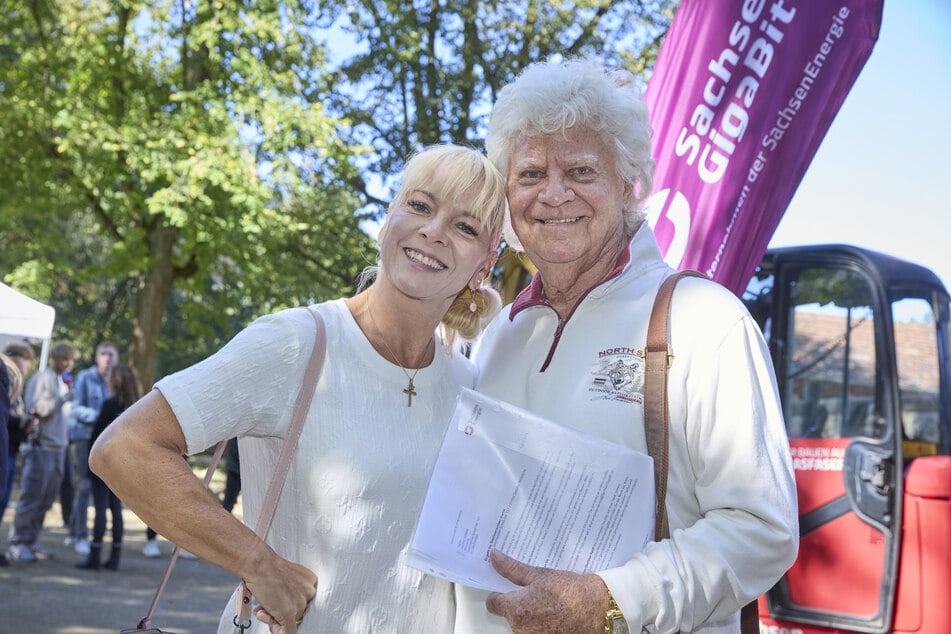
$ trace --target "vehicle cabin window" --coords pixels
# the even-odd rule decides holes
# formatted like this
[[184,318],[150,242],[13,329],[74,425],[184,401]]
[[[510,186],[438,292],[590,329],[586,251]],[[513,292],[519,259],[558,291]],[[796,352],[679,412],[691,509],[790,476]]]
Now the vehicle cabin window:
[[855,270],[818,268],[800,268],[788,281],[789,307],[785,360],[786,392],[783,401],[787,430],[790,437],[839,438],[859,436],[878,437],[882,434],[880,378],[875,345],[875,316],[872,306],[872,291],[866,279]]
[[[892,309],[899,388],[900,411],[904,440],[932,445],[940,441],[939,366],[936,333],[937,320],[930,302],[920,298],[907,298],[893,302]],[[932,453],[921,446],[918,451]]]

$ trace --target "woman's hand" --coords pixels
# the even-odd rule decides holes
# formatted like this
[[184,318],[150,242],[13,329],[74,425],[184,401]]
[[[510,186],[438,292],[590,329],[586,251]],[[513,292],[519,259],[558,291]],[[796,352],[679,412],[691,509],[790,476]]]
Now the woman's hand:
[[280,564],[275,566],[272,573],[244,579],[248,589],[254,596],[259,605],[254,610],[254,617],[269,626],[269,631],[273,634],[296,634],[298,626],[308,605],[313,599],[316,593],[317,578],[311,570],[287,560],[281,560]]

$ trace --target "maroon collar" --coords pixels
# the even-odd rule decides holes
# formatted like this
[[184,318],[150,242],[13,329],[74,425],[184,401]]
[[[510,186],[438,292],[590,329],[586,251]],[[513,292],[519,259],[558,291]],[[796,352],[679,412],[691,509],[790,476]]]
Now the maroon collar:
[[[515,315],[523,310],[533,306],[550,306],[543,292],[543,283],[540,271],[533,276],[530,285],[517,295],[510,309],[509,317],[510,321],[514,319]],[[626,248],[622,249],[610,274],[595,286],[588,289],[579,299],[579,303],[597,286],[617,277],[630,262],[630,243],[633,238],[633,234],[626,244]],[[575,306],[571,311],[573,314]]]

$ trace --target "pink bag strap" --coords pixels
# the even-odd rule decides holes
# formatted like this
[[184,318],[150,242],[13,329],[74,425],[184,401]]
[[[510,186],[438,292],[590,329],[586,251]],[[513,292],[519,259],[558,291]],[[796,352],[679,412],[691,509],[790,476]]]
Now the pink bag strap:
[[[320,315],[312,308],[307,310],[314,319],[316,327],[316,338],[300,391],[296,400],[287,432],[276,466],[255,525],[255,532],[262,540],[266,536],[272,521],[279,497],[288,473],[304,423],[316,390],[316,384],[321,372],[326,350],[326,339],[324,323]],[[237,628],[248,628],[251,624],[251,594],[243,579],[238,589],[236,612],[234,623]]]
[[[151,628],[151,619],[157,608],[159,601],[170,578],[170,576],[180,553],[180,547],[176,545],[173,551],[166,569],[153,598],[146,616],[140,621],[137,627],[138,630],[147,630]],[[218,444],[210,461],[203,480],[204,487],[208,487],[214,474],[217,465],[226,447],[227,439]]]
[[[315,341],[295,404],[273,477],[270,482],[255,527],[255,532],[262,540],[268,532],[305,420],[314,396],[326,353],[326,334],[323,319],[313,307],[306,309],[314,319],[316,328]],[[151,619],[167,584],[181,549],[176,545],[172,553],[168,566],[156,592],[146,616],[138,624],[138,630],[151,629]],[[235,626],[242,630],[250,627],[251,595],[243,580],[238,588]],[[227,443],[224,439],[217,446],[203,480],[205,487],[209,485]]]

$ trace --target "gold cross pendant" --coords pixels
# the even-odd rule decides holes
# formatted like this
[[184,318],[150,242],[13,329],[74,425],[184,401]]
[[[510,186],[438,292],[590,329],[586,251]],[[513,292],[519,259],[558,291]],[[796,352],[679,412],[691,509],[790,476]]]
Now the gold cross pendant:
[[408,386],[402,390],[407,396],[407,406],[411,408],[412,401],[412,397],[416,395],[412,378],[410,378],[409,381]]

